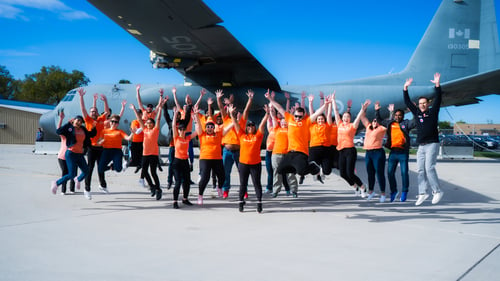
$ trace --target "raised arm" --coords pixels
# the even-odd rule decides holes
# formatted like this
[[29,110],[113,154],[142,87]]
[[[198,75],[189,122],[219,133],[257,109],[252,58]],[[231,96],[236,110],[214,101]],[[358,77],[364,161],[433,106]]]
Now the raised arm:
[[85,107],[84,98],[83,98],[86,92],[83,88],[78,88],[78,90],[77,91],[80,97],[80,106],[82,114],[84,118],[84,119],[88,117],[88,113]]
[[142,112],[143,111],[144,113],[145,109],[143,106],[142,99],[141,101],[140,90],[141,86],[142,85],[138,84],[136,86],[136,94],[138,105]]
[[248,97],[248,99],[245,108],[243,112],[242,118],[245,120],[248,120],[248,116],[249,110],[251,106],[253,100],[254,94],[255,93],[251,90],[248,90],[246,94]]
[[364,115],[367,109],[371,102],[370,100],[365,100],[365,101],[361,106],[361,108],[356,118],[353,122],[353,127],[357,129],[359,125],[361,119]]
[[236,108],[232,104],[228,106],[228,111],[232,121],[233,126],[237,133],[241,130],[239,123],[236,118]]
[[[163,88],[160,88],[159,91],[160,94],[158,102],[156,107],[154,111],[157,113],[160,111],[161,111],[161,109],[163,105],[162,105],[164,98],[163,99],[164,95],[164,91]],[[164,102],[168,101],[168,96],[166,96],[166,101]]]
[[101,99],[104,103],[104,112],[106,116],[109,116],[111,113],[107,99],[107,97],[103,94],[101,94],[100,97]]
[[[144,130],[144,123],[141,116],[139,116],[139,115],[136,108],[134,104],[130,104],[129,108],[133,111],[136,117],[136,120],[138,120],[140,127],[140,129]],[[138,133],[136,132],[138,131],[134,132],[134,133]]]
[[123,116],[124,110],[127,103],[127,100],[122,100],[121,105],[121,109],[119,114],[120,118]]
[[220,89],[219,89],[215,91],[217,102],[221,116],[223,119],[227,116],[222,99],[224,95],[222,90]]
[[437,73],[437,71],[434,75],[434,79],[430,81],[435,84],[435,97],[432,106],[431,110],[432,110],[437,113],[439,110],[441,105],[442,97],[442,92],[440,86],[440,73]]
[[268,88],[268,90],[264,96],[268,99],[274,108],[284,117],[285,117],[285,111],[281,105],[275,101],[271,94],[270,93]]
[[269,115],[269,109],[266,104],[264,107],[265,113],[265,115],[261,121],[259,125],[258,129],[263,135],[264,133],[265,128]]
[[331,101],[329,100],[327,100],[321,107],[312,114],[311,113],[310,120],[316,120],[316,119],[319,115],[325,111],[325,109]]
[[404,84],[403,91],[404,97],[404,101],[406,105],[410,110],[411,112],[416,113],[418,109],[416,105],[410,100],[408,91],[408,87],[412,84],[413,78],[407,78]]
[[177,108],[177,110],[180,110],[182,108],[179,103],[178,100],[177,96],[176,94],[177,90],[174,86],[172,89],[172,91],[174,100],[175,104],[175,105]]
[[58,130],[61,127],[63,120],[65,116],[64,111],[62,108],[59,114],[59,119],[57,127]]
[[174,107],[173,112],[173,116],[174,116],[172,120],[172,132],[173,138],[174,138],[178,137],[177,124],[177,119],[179,118],[176,118],[178,110],[178,108],[176,107]]
[[331,97],[327,97],[327,101],[331,101],[330,102],[327,106],[327,111],[326,115],[327,123],[330,125],[332,125],[333,120],[332,119],[332,108]]
[[203,97],[207,92],[206,89],[202,88],[200,91],[200,95],[196,103],[195,102],[195,107],[200,108],[200,104]]
[[287,101],[286,102],[286,106],[285,108],[288,113],[290,109],[290,94],[286,92],[284,92],[284,95]]
[[[314,113],[313,103],[314,99],[314,94],[313,96],[312,94],[308,96],[309,106],[309,114],[311,117]],[[315,119],[311,119],[311,121],[315,121]]]
[[335,91],[334,91],[331,96],[331,102],[335,117],[335,121],[337,126],[339,126],[342,120],[341,120],[337,105],[335,98]]

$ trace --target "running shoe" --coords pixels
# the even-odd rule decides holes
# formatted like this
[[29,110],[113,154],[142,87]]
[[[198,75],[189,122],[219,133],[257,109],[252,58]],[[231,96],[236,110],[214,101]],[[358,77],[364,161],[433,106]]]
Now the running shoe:
[[425,193],[423,194],[419,194],[417,200],[415,204],[417,206],[421,205],[429,196],[429,194]]
[[445,192],[439,191],[441,192],[433,192],[432,204],[436,204],[439,203],[442,198],[442,197],[444,193]]

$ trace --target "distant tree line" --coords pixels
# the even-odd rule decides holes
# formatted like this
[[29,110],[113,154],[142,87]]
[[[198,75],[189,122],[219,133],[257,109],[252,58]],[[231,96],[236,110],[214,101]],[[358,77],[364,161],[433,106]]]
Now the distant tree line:
[[0,94],[1,98],[6,99],[46,104],[57,104],[66,94],[69,90],[88,85],[90,79],[85,76],[83,72],[74,70],[70,73],[62,69],[58,66],[43,66],[39,72],[28,75],[23,79],[15,79],[4,65],[0,65]]

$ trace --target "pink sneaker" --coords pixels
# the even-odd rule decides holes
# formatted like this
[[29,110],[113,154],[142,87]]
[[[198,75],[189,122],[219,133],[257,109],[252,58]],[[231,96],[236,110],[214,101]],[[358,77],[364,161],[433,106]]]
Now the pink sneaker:
[[197,204],[201,206],[202,204],[203,206],[203,196],[202,195],[198,195],[198,197]]
[[218,198],[219,196],[219,198],[223,196],[223,192],[221,188],[217,188]]
[[246,199],[248,199],[248,194],[249,193],[245,192],[244,197]]
[[224,191],[223,192],[223,199],[227,199],[228,197],[229,192],[230,191],[226,190]]
[[58,186],[56,182],[57,181],[52,181],[51,184],[51,192],[54,194],[58,193],[57,192]]
[[80,190],[80,180],[79,182],[78,177],[77,175],[74,179],[76,189],[79,190]]

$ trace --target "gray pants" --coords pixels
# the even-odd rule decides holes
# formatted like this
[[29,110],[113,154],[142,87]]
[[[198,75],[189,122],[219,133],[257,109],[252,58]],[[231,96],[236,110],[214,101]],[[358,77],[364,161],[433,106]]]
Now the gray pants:
[[[279,193],[283,185],[283,181],[282,176],[281,174],[277,173],[277,168],[281,162],[284,156],[284,154],[272,154],[271,159],[271,161],[273,169],[273,189],[275,194]],[[287,173],[287,181],[289,185],[292,192],[297,192],[298,190],[298,183],[295,174],[289,173]]]
[[417,153],[417,162],[418,182],[419,194],[427,193],[427,189],[430,187],[434,192],[440,192],[440,186],[438,176],[435,168],[440,145],[439,143],[428,143],[430,144],[419,145]]

